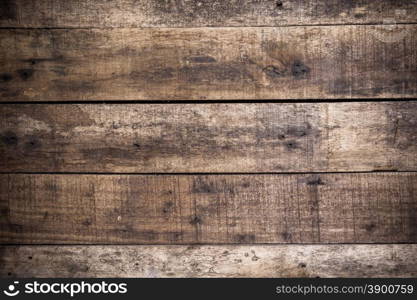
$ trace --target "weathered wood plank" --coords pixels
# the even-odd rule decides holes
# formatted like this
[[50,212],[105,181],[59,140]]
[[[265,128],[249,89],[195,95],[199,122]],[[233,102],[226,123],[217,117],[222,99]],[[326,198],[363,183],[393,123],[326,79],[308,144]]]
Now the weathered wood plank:
[[125,173],[256,172],[312,172],[395,170],[417,171],[417,118],[417,101],[407,102],[318,103],[288,104],[271,103],[247,104],[160,104],[62,105],[21,105],[13,104],[0,106],[0,172],[70,172]]
[[305,0],[238,0],[227,1],[217,0],[204,0],[200,1],[188,0],[149,0],[145,1],[127,0],[108,1],[86,0],[39,0],[35,1],[19,0],[2,0],[0,7],[0,26],[5,27],[165,27],[232,26],[271,26],[321,24],[362,24],[392,22],[417,22],[416,0],[362,0],[358,1],[326,0],[309,1]]
[[0,77],[0,101],[127,100],[154,100],[293,99],[386,98],[417,97],[417,25],[401,25],[394,28],[389,25],[374,26],[340,26],[263,28],[120,29],[27,30],[21,29],[0,31],[0,59],[2,66]]
[[417,277],[417,245],[409,244],[401,245],[268,245],[246,246],[237,245],[219,246],[12,246],[0,247],[0,278],[20,277],[86,277],[90,278],[99,277],[222,277],[363,277]]
[[417,242],[416,214],[417,210],[417,173],[347,173],[343,174],[301,175],[171,175],[157,176],[125,175],[0,175],[0,181],[3,187],[0,193],[0,242],[10,244],[62,244],[127,243],[158,244],[223,243],[255,244],[260,243],[372,243]]

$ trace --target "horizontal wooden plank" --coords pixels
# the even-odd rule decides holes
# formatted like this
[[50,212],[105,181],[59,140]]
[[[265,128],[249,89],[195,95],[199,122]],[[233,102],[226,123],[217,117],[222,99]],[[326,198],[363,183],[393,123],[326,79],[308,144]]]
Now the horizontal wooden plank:
[[200,1],[188,0],[161,1],[157,0],[138,1],[134,0],[101,1],[95,0],[39,0],[35,1],[19,0],[2,0],[0,7],[0,26],[7,27],[160,27],[237,26],[269,26],[292,25],[321,24],[362,24],[392,22],[417,22],[416,0],[362,0],[358,1],[324,0],[309,1],[305,0],[236,0],[229,1],[215,0],[204,0]]
[[273,277],[365,277],[369,278],[384,277],[417,277],[417,244],[382,245],[268,245],[246,246],[239,245],[217,246],[7,246],[0,247],[0,278],[23,277],[66,277],[70,278],[79,277],[89,278],[102,277],[147,277]]
[[171,175],[155,176],[147,175],[0,175],[0,213],[0,243],[13,244],[91,244],[100,243],[123,244],[159,244],[226,243],[246,244],[269,243],[388,243],[417,241],[416,219],[417,207],[417,173],[346,173],[342,174],[258,175]]
[[0,59],[2,66],[0,77],[0,101],[137,100],[175,100],[306,99],[385,98],[411,98],[417,96],[417,25],[380,25],[376,26],[334,26],[312,27],[254,28],[99,29],[47,30],[43,29],[29,30],[20,29],[0,31]]
[[101,104],[79,105],[13,104],[0,106],[0,172],[69,172],[124,173],[257,172],[318,172],[392,170],[417,171],[417,118],[417,101],[407,102],[316,103],[283,104],[277,103],[242,104],[146,104]]

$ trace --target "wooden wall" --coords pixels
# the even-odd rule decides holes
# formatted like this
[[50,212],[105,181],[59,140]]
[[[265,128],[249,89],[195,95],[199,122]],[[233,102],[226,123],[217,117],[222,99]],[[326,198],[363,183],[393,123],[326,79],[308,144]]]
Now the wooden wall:
[[417,277],[417,31],[417,1],[271,0],[230,1],[210,0],[118,1],[76,0],[2,0],[0,8],[0,277],[407,277]]

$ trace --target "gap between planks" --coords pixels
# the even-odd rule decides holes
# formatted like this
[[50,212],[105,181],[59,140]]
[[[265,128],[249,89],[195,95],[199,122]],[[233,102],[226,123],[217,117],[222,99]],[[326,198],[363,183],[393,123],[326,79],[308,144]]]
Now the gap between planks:
[[360,174],[397,173],[412,173],[417,172],[417,170],[402,171],[396,170],[375,170],[373,171],[344,171],[336,172],[338,171],[326,172],[249,172],[251,173],[243,172],[204,172],[194,173],[190,172],[186,173],[124,173],[110,172],[106,173],[98,172],[0,172],[1,175],[18,175],[16,174],[25,175],[90,175],[117,176],[121,175],[138,176],[201,176],[211,176],[228,175],[232,176],[249,175],[298,175],[331,174]]
[[215,29],[224,29],[231,28],[235,29],[254,28],[262,28],[266,29],[271,28],[281,28],[304,27],[327,27],[350,26],[388,26],[399,25],[412,26],[417,25],[417,22],[397,22],[393,23],[377,22],[371,23],[365,23],[361,24],[353,23],[344,23],[314,24],[287,25],[271,26],[212,26],[178,27],[174,26],[164,27],[131,27],[127,26],[113,27],[97,27],[93,26],[83,27],[16,27],[0,27],[0,31],[3,30],[91,30],[101,30],[124,29],[151,29],[155,28],[172,29],[208,29],[206,30]]
[[130,105],[134,104],[139,105],[147,105],[151,104],[162,105],[171,105],[180,104],[189,105],[212,104],[303,104],[326,103],[362,103],[367,102],[371,103],[398,102],[406,101],[409,102],[417,102],[417,98],[408,98],[400,99],[402,98],[387,99],[357,98],[345,99],[341,98],[339,99],[304,99],[300,100],[292,99],[282,99],[270,100],[266,99],[238,100],[229,99],[217,100],[119,100],[101,100],[87,101],[89,100],[82,101],[76,100],[54,101],[10,101],[0,102],[1,105],[22,105],[26,104],[37,105],[84,105],[82,104],[91,105],[89,104],[98,105],[118,105],[122,104],[126,105]]

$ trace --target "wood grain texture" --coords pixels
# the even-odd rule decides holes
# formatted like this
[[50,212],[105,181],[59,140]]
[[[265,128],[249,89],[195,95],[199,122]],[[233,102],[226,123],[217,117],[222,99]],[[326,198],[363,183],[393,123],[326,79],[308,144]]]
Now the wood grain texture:
[[312,172],[394,170],[417,171],[417,118],[417,102],[318,103],[290,104],[271,103],[247,104],[145,104],[38,105],[0,105],[0,172],[65,172],[130,173],[249,172]]
[[271,26],[321,24],[362,24],[391,22],[404,23],[417,21],[416,0],[361,0],[357,1],[323,0],[310,1],[306,0],[236,0],[227,1],[217,0],[204,0],[200,1],[190,0],[149,0],[145,1],[127,0],[108,1],[88,0],[39,0],[35,1],[17,0],[2,0],[0,7],[0,26],[7,27],[130,27],[188,27],[211,26]]
[[195,277],[306,277],[417,277],[417,245],[403,244],[401,245],[305,245],[207,246],[12,246],[0,247],[1,278],[24,277],[66,277],[70,278],[119,277],[184,277],[188,278]]
[[0,30],[0,59],[2,66],[0,77],[0,101],[135,100],[179,100],[300,99],[395,98],[411,98],[417,96],[417,25],[380,25],[376,26],[341,26],[262,28],[116,29],[76,29],[68,30],[24,29]]
[[120,175],[1,175],[0,208],[2,216],[0,220],[0,242],[8,244],[93,244],[98,243],[121,244],[167,244],[216,243],[248,244],[271,243],[374,243],[417,242],[416,218],[417,208],[417,173],[347,173],[343,174],[299,175],[166,175],[160,176]]

